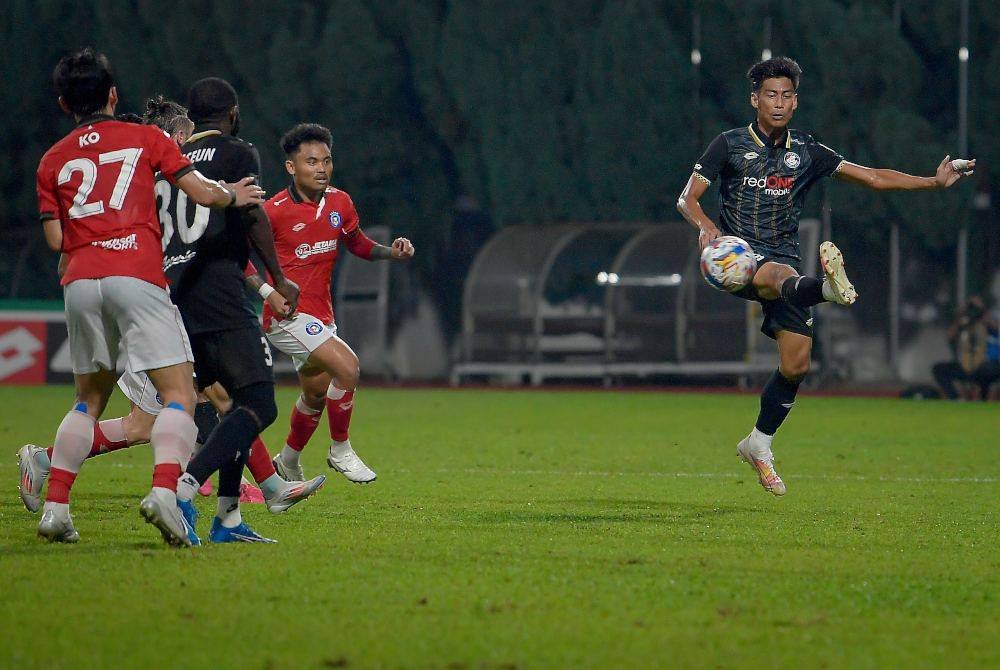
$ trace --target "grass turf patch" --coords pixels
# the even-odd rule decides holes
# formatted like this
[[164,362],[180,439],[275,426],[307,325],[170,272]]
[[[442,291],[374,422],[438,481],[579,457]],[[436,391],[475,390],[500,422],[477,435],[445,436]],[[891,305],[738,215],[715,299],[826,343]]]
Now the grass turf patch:
[[[307,475],[329,472],[330,482],[316,497],[278,517],[255,505],[244,508],[249,524],[280,544],[171,550],[138,515],[138,502],[149,488],[152,458],[147,446],[88,460],[73,491],[74,518],[83,540],[76,546],[48,545],[34,537],[38,517],[26,513],[17,497],[14,451],[24,442],[47,444],[72,397],[66,387],[0,389],[4,415],[0,434],[10,453],[0,464],[7,492],[0,500],[0,568],[5,576],[0,624],[0,668],[88,667],[389,668],[851,667],[995,667],[1000,665],[1000,558],[996,516],[1000,469],[996,459],[998,416],[995,406],[802,397],[775,443],[778,468],[790,490],[782,500],[765,493],[734,451],[757,412],[754,396],[595,392],[533,392],[363,389],[358,396],[351,437],[358,452],[380,475],[374,485],[354,486],[325,466],[326,420],[303,455]],[[273,454],[281,447],[295,390],[279,389],[280,419],[264,436]],[[200,500],[204,538],[215,500]],[[127,411],[119,396],[106,417]]]

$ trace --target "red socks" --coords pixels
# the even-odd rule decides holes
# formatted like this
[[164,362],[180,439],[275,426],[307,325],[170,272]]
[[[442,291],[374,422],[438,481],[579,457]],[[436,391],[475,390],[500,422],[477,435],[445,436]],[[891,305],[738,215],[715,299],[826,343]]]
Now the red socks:
[[315,432],[321,417],[321,411],[317,411],[310,408],[303,403],[300,397],[296,402],[290,417],[290,430],[286,439],[286,445],[296,451],[301,451]]
[[[94,426],[94,436],[88,458],[121,449],[129,446],[124,429],[124,417],[97,422]],[[51,462],[53,454],[53,447],[49,447],[46,452]]]
[[46,496],[46,502],[52,502],[65,504],[69,504],[69,496],[70,490],[77,476],[77,474],[58,468],[52,467],[50,469],[48,485]]
[[181,468],[179,464],[175,463],[161,463],[154,466],[152,485],[155,488],[162,488],[176,492],[178,480],[181,475]]
[[355,391],[344,391],[331,386],[327,395],[326,405],[331,437],[335,441],[342,442],[349,439],[349,427],[354,404],[354,397]]
[[269,453],[262,440],[258,437],[253,441],[247,465],[256,483],[260,484],[276,473]]

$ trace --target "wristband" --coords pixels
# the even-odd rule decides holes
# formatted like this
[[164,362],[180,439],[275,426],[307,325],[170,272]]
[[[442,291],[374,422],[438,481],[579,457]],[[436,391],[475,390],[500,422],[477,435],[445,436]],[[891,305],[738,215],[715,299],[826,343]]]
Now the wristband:
[[275,292],[275,288],[265,282],[258,288],[258,292],[262,298],[262,299],[266,300],[271,294]]

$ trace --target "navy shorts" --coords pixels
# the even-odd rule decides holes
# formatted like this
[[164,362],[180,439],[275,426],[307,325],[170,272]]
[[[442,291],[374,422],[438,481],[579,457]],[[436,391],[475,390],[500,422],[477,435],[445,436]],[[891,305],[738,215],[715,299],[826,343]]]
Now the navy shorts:
[[[739,291],[732,294],[747,300],[757,301],[761,304],[764,317],[760,332],[775,340],[777,331],[785,330],[813,338],[813,318],[810,308],[795,306],[781,299],[767,300],[759,296],[752,283]],[[792,259],[765,255],[758,260],[758,268],[769,262],[781,263],[792,267],[799,272],[796,262]]]
[[239,389],[258,383],[274,383],[273,362],[270,348],[263,333],[257,325],[230,330],[189,335],[194,356],[194,368],[200,390],[218,381],[231,394]]

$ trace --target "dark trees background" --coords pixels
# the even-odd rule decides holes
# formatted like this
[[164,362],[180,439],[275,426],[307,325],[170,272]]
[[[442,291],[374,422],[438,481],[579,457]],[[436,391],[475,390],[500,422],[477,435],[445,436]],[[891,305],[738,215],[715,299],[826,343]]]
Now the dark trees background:
[[[717,132],[750,120],[744,71],[761,55],[764,17],[772,17],[772,52],[794,56],[805,69],[795,127],[810,131],[854,162],[930,175],[945,153],[956,155],[958,2],[903,0],[901,26],[894,25],[891,2],[723,0],[699,4],[702,19],[700,137],[690,50],[692,1],[614,0],[551,0],[519,3],[478,0],[334,0],[329,2],[111,1],[94,2],[7,0],[0,21],[5,66],[0,125],[0,232],[6,240],[0,258],[1,296],[57,297],[52,256],[45,251],[35,220],[34,172],[42,152],[72,126],[58,109],[49,78],[53,65],[69,49],[91,44],[109,55],[117,70],[122,111],[138,111],[144,98],[160,92],[183,102],[190,82],[214,74],[231,80],[240,93],[244,137],[258,145],[264,160],[266,185],[272,193],[285,183],[276,139],[296,121],[319,121],[334,133],[335,183],[352,193],[367,224],[384,224],[416,241],[420,271],[431,282],[449,237],[457,197],[470,194],[499,226],[569,220],[678,220],[673,205],[699,152]],[[927,258],[945,261],[953,252],[956,229],[972,215],[972,192],[991,188],[989,167],[1000,161],[996,122],[1000,92],[1000,18],[996,3],[972,2],[970,148],[983,164],[978,183],[942,193],[878,196],[842,185],[828,186],[839,238],[855,249],[884,248],[889,222],[903,221],[908,245]],[[981,271],[998,257],[995,226],[978,221],[973,243]],[[11,286],[18,262],[36,269],[30,281]],[[810,204],[815,215],[821,199],[817,193]]]

